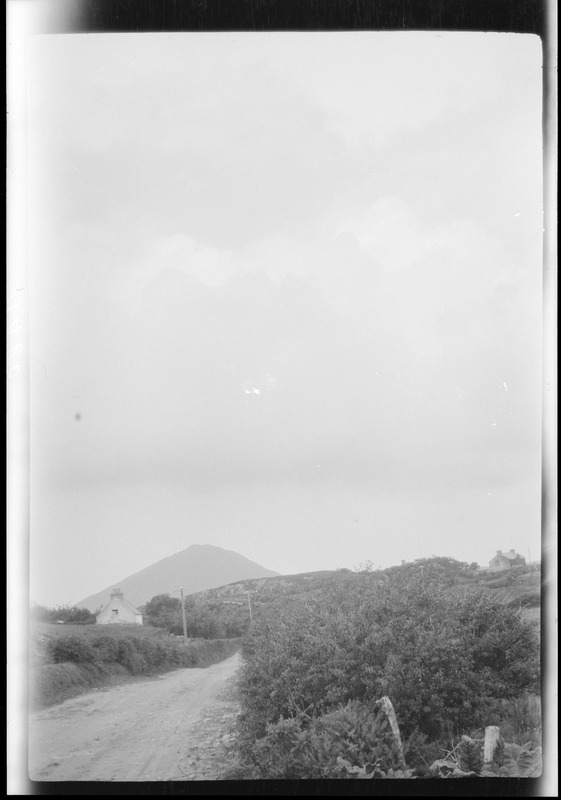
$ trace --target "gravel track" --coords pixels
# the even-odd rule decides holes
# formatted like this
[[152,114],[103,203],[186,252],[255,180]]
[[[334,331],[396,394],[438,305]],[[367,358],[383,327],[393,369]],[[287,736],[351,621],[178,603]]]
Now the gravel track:
[[220,759],[224,742],[230,738],[229,729],[238,711],[233,686],[241,657],[237,654],[222,662],[206,668],[181,669],[153,679],[95,691],[33,714],[29,719],[29,777],[37,781],[156,781],[219,780],[224,766]]

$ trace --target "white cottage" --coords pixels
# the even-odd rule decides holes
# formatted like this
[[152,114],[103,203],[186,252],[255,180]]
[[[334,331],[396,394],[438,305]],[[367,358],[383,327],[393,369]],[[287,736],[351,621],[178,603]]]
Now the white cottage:
[[526,561],[524,557],[518,554],[511,548],[509,551],[505,552],[498,550],[495,556],[489,561],[489,568],[494,571],[508,570],[515,566],[525,565]]
[[101,609],[96,618],[96,624],[138,624],[142,625],[142,614],[134,606],[124,599],[124,594],[117,588],[111,593],[110,602]]

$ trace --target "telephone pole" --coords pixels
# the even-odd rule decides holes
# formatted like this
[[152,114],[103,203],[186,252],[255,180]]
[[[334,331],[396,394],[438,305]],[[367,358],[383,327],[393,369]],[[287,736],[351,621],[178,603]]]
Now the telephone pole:
[[182,586],[180,590],[181,592],[181,606],[182,614],[183,628],[184,638],[187,643],[187,633],[186,620],[184,604],[184,599],[183,588]]
[[250,592],[247,592],[248,601],[250,620],[251,623],[252,621],[252,612],[251,599]]

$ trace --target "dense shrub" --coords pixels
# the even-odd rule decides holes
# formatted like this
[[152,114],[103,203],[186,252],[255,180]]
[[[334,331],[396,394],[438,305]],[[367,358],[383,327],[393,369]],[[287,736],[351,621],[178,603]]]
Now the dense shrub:
[[147,670],[147,663],[142,652],[143,648],[143,644],[141,640],[137,640],[132,637],[124,637],[119,640],[117,661],[128,669],[133,675],[145,673]]
[[95,651],[93,647],[81,637],[75,636],[66,636],[49,640],[47,646],[47,652],[50,658],[54,663],[75,662],[90,662],[95,660]]
[[515,698],[525,689],[537,690],[539,648],[534,627],[524,622],[517,611],[474,589],[461,596],[448,585],[448,577],[428,566],[424,571],[398,570],[387,576],[364,574],[360,579],[333,588],[318,602],[297,603],[257,620],[244,642],[244,662],[240,679],[241,714],[239,727],[240,745],[251,752],[252,742],[274,734],[274,727],[282,718],[313,719],[327,714],[352,700],[367,704],[386,694],[392,699],[403,734],[407,737],[417,730],[433,740],[445,735],[451,737],[484,723],[489,698]]
[[119,659],[119,640],[113,636],[102,635],[91,639],[91,645],[95,653],[95,662],[117,662]]

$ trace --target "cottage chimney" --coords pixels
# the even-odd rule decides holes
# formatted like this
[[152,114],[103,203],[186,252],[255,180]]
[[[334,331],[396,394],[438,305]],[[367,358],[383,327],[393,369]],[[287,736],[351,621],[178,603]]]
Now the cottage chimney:
[[515,550],[511,548],[509,552],[510,552],[510,554],[514,556],[515,554]]
[[501,555],[502,554],[502,550],[497,550],[497,555]]
[[111,598],[115,597],[119,597],[121,598],[123,597],[123,593],[121,592],[120,588],[114,588],[111,594]]

